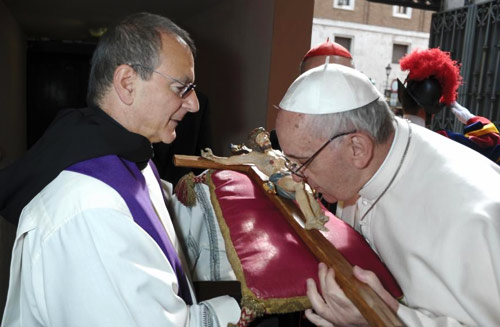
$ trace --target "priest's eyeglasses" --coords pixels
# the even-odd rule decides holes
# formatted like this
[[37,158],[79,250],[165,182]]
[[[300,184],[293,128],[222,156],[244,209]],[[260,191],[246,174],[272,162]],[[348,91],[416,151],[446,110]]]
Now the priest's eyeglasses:
[[299,164],[290,160],[286,157],[285,167],[293,174],[300,178],[305,179],[306,177],[301,171],[311,164],[312,161],[320,154],[323,149],[327,147],[327,145],[337,138],[343,136],[350,134],[356,133],[356,130],[352,131],[338,134],[333,136],[328,140],[312,155],[302,164],[299,167]]
[[141,67],[154,73],[158,74],[164,78],[168,80],[169,80],[173,81],[183,86],[179,89],[178,94],[182,99],[184,99],[188,97],[195,88],[197,86],[193,83],[184,83],[177,79],[167,74],[162,73],[153,69],[153,68],[145,66],[140,64],[134,63],[129,63],[131,64],[126,64],[128,65],[135,69],[134,67]]

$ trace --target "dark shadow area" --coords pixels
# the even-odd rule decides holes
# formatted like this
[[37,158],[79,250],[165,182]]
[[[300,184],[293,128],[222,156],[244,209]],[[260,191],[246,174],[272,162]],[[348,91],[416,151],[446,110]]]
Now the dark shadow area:
[[96,45],[90,43],[59,41],[29,41],[27,53],[27,147],[30,148],[41,136],[61,109],[86,107],[86,97],[91,57]]
[[194,170],[190,168],[176,167],[173,162],[173,158],[174,154],[192,155],[200,155],[201,149],[212,146],[211,137],[211,133],[209,111],[209,100],[203,93],[197,90],[196,94],[198,98],[200,107],[199,111],[195,113],[187,113],[176,129],[176,138],[171,144],[157,143],[153,144],[154,150],[154,155],[153,160],[162,179],[169,181],[175,186],[180,178],[186,174],[192,171],[197,175],[203,170]]

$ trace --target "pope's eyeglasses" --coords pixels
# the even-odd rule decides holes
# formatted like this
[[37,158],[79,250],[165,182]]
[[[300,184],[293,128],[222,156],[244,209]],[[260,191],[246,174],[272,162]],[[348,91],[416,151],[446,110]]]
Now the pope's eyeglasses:
[[303,173],[299,172],[304,169],[320,154],[323,149],[335,139],[339,137],[354,133],[356,133],[355,129],[354,131],[343,133],[338,134],[333,136],[327,141],[312,155],[301,165],[299,167],[299,164],[288,159],[286,159],[285,165],[288,170],[293,174],[299,177],[300,178],[305,179],[306,177]]

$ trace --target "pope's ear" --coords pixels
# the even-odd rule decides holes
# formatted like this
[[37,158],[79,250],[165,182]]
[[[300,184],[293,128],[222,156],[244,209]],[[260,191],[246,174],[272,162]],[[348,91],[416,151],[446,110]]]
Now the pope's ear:
[[131,66],[123,64],[123,65],[118,66],[115,70],[113,78],[113,87],[120,100],[127,105],[131,105],[133,102],[135,94],[134,89],[136,79],[138,76],[134,69]]
[[362,169],[368,166],[373,156],[373,152],[375,144],[373,140],[365,134],[361,133],[357,133],[350,135],[349,143],[350,149],[351,161],[354,166],[359,169]]

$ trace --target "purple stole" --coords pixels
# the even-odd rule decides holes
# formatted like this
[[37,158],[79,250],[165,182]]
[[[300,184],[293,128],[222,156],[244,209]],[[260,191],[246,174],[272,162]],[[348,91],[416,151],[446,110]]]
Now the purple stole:
[[[177,253],[170,240],[159,218],[156,213],[149,197],[145,179],[141,172],[135,163],[121,158],[115,155],[105,156],[80,162],[69,167],[65,170],[76,172],[93,177],[105,183],[117,191],[126,203],[130,211],[135,222],[149,234],[158,244],[165,255],[176,274],[179,286],[179,296],[188,304],[192,304],[192,301],[187,280]],[[159,183],[159,175],[151,159],[149,163],[152,168]]]

